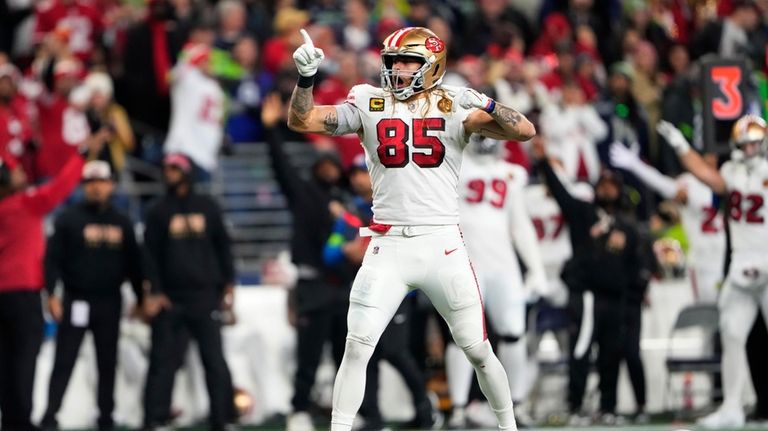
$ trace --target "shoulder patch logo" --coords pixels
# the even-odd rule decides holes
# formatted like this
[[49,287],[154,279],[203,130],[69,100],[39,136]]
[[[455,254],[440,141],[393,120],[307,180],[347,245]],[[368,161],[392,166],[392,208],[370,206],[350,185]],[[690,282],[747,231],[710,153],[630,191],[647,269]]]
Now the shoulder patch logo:
[[449,99],[446,97],[442,97],[438,102],[437,106],[440,111],[446,114],[447,114],[452,111],[453,106],[453,102]]
[[374,112],[379,112],[384,111],[384,108],[385,102],[383,98],[371,98],[369,101],[369,111]]

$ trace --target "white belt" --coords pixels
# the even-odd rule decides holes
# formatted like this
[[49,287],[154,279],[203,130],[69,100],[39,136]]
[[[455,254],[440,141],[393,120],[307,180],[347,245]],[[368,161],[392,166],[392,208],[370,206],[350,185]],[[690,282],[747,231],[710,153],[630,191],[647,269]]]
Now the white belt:
[[396,225],[391,227],[385,232],[378,232],[366,227],[360,227],[359,232],[361,237],[393,236],[413,237],[437,232],[456,225],[418,225],[414,226],[410,225]]

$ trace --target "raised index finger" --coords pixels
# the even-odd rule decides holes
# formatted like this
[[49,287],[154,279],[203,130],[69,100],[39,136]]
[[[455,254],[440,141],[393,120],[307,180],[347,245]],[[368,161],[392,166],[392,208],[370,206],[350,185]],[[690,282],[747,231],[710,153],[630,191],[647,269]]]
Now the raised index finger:
[[310,49],[314,49],[315,48],[313,42],[311,38],[306,30],[302,28],[301,30],[300,28],[300,32],[303,38],[304,42]]

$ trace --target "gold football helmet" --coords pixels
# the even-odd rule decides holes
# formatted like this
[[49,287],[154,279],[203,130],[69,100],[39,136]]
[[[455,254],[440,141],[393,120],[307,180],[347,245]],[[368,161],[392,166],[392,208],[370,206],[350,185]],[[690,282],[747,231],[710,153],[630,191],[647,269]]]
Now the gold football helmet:
[[768,153],[768,141],[765,136],[768,130],[765,120],[758,116],[753,114],[747,114],[736,121],[733,126],[731,136],[732,158],[737,161],[742,161],[764,156]]
[[[407,27],[391,33],[384,41],[381,53],[382,60],[381,73],[381,87],[385,90],[389,91],[399,100],[405,100],[417,93],[428,90],[441,82],[446,70],[447,54],[445,43],[430,30],[422,27]],[[415,72],[392,70],[395,59],[400,56],[415,57],[421,61],[422,66]],[[398,88],[396,84],[399,78],[404,76],[413,78],[408,86]]]

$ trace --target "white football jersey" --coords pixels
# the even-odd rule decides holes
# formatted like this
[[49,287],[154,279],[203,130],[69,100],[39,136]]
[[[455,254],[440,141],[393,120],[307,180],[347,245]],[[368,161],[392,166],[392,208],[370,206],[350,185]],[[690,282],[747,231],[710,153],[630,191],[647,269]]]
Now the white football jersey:
[[709,187],[690,173],[685,173],[676,178],[679,185],[687,190],[687,204],[681,208],[681,216],[683,227],[689,242],[688,259],[691,265],[700,266],[712,266],[722,268],[724,261],[726,242],[722,215],[713,204],[713,192]]
[[174,68],[171,95],[172,108],[169,133],[165,143],[164,150],[166,154],[178,152],[186,154],[197,164],[203,168],[210,171],[216,167],[220,147],[222,143],[223,135],[224,94],[216,80],[207,76],[195,67],[184,63],[180,63]]
[[469,256],[479,273],[502,271],[520,272],[518,261],[513,249],[510,225],[510,212],[509,203],[513,201],[513,193],[520,197],[517,202],[522,201],[523,189],[528,181],[528,175],[524,168],[490,156],[466,155],[460,173],[459,194],[460,225]]
[[768,215],[765,204],[768,199],[768,161],[761,158],[754,169],[748,169],[747,164],[730,161],[726,162],[720,169],[720,173],[726,184],[728,195],[729,208],[728,212],[733,260],[768,260],[765,255],[768,245],[768,225],[765,220]]
[[[357,85],[351,89],[346,103],[337,106],[339,124],[335,135],[358,132],[365,151],[373,188],[373,204],[374,222],[393,225],[435,225],[458,224],[459,220],[457,187],[463,149],[467,143],[463,122],[472,111],[453,104],[450,98],[443,97],[440,91],[432,91],[428,97],[409,102],[399,102],[387,91],[368,85]],[[451,91],[460,91],[459,87],[441,86]]]
[[539,184],[527,186],[525,192],[526,206],[536,230],[542,257],[548,277],[558,277],[564,263],[571,257],[572,251],[569,235],[568,228],[560,208],[554,198],[548,194],[546,186]]

